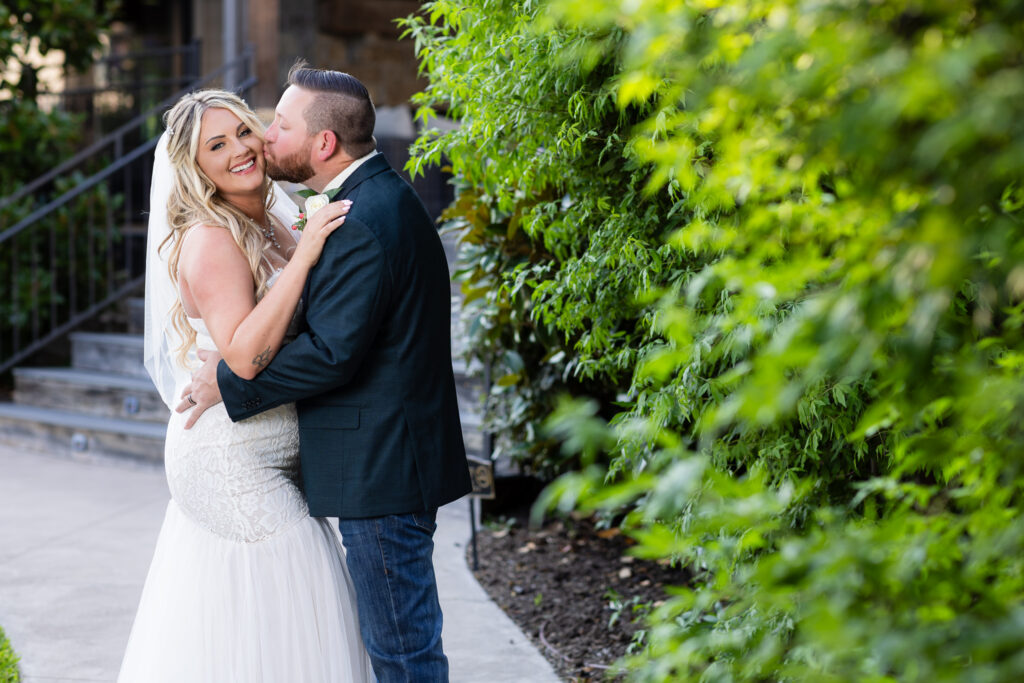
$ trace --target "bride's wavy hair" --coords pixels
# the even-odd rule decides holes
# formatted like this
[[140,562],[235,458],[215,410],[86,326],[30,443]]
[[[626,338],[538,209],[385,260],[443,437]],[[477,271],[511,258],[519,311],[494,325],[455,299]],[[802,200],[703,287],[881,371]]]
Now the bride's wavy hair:
[[[262,142],[265,128],[255,114],[240,97],[228,91],[212,89],[190,93],[182,97],[164,116],[167,133],[167,147],[173,178],[172,188],[167,206],[170,233],[159,247],[160,251],[170,248],[167,258],[170,279],[178,288],[178,270],[182,240],[187,229],[199,223],[227,228],[248,261],[253,277],[255,298],[259,300],[265,294],[270,273],[263,256],[267,241],[262,231],[240,210],[222,197],[214,184],[197,163],[202,115],[209,109],[220,108],[233,112]],[[179,296],[171,312],[172,324],[183,341],[177,352],[180,363],[188,368],[187,353],[196,340],[196,331],[188,322]],[[263,203],[269,211],[273,201],[270,177],[265,177],[262,185]]]

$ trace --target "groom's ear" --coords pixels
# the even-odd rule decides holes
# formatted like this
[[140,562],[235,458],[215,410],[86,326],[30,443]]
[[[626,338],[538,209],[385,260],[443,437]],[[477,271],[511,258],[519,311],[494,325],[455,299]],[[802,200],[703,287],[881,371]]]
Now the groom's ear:
[[313,148],[316,159],[322,162],[328,160],[333,157],[338,150],[338,141],[334,132],[330,130],[323,130],[316,134],[316,139]]

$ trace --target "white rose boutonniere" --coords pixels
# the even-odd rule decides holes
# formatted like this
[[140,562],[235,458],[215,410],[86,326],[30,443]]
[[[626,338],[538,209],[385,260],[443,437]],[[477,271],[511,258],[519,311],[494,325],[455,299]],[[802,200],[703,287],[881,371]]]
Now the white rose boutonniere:
[[317,211],[327,205],[331,200],[324,194],[317,194],[307,199],[305,203],[305,211],[307,219],[312,217]]
[[293,229],[301,231],[304,227],[307,220],[313,216],[316,212],[332,201],[334,197],[340,190],[339,188],[328,191],[330,193],[317,194],[311,190],[306,190],[298,193],[306,198],[304,212],[299,213],[298,218],[292,226]]

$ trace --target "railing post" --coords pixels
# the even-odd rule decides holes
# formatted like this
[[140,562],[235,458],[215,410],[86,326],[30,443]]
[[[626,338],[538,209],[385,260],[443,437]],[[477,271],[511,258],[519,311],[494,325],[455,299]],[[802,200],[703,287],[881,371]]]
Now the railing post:
[[37,241],[38,231],[30,231],[28,234],[30,246],[29,253],[31,256],[31,270],[32,276],[29,285],[31,318],[32,322],[31,327],[33,340],[38,338],[40,329],[39,304],[39,299],[38,295],[40,278],[39,273],[39,252],[37,249]]
[[[76,258],[75,260],[76,248],[76,233],[72,224],[69,228],[67,251],[68,265],[69,263],[67,281],[68,285],[69,319],[73,317],[77,309],[78,295],[76,284],[77,279]],[[87,228],[87,233],[91,231],[91,226]],[[90,213],[90,226],[92,222],[92,216]]]
[[104,247],[106,252],[107,272],[107,287],[106,296],[108,297],[112,295],[115,289],[114,273],[115,275],[114,254],[114,220],[111,206],[109,200],[106,204],[108,208],[107,213],[105,242]]
[[[58,263],[57,256],[58,228],[57,224],[54,220],[50,225],[49,238],[49,250],[50,264],[49,268],[50,280],[49,294],[50,298],[50,325],[54,324],[57,320],[58,312],[57,302],[58,292]],[[73,218],[69,212],[68,228],[69,234],[73,227]]]
[[[87,260],[87,273],[91,273],[96,272],[97,267],[96,263],[94,243],[95,229],[87,231],[86,237]],[[90,307],[96,302],[96,290],[95,279],[91,277],[87,277],[88,287],[88,303]]]
[[[237,0],[223,0],[223,63],[227,65],[235,63],[239,54],[239,39],[238,4]],[[237,78],[237,67],[230,65],[224,75],[224,90],[234,91],[241,79]]]
[[11,294],[10,311],[8,322],[11,328],[11,355],[17,353],[19,349],[18,331],[19,327],[16,323],[18,314],[17,278],[18,266],[17,258],[18,254],[17,249],[11,249],[11,286],[10,290]]
[[191,43],[187,54],[189,62],[188,71],[188,87],[198,80],[200,75],[201,53],[201,41],[197,39]]

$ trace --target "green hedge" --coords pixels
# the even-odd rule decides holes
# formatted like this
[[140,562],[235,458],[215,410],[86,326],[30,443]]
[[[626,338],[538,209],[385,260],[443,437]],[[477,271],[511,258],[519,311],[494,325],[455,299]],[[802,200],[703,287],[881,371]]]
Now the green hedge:
[[488,406],[504,447],[541,473],[565,473],[547,492],[548,504],[622,516],[641,556],[674,559],[697,570],[699,580],[670,597],[651,617],[646,648],[621,663],[632,680],[1018,680],[1024,671],[1024,520],[1021,515],[1024,394],[1024,188],[1024,7],[1014,2],[812,2],[552,0],[548,2],[434,1],[407,23],[430,85],[418,98],[424,117],[443,107],[462,123],[458,132],[425,132],[417,143],[418,165],[449,159],[459,183],[457,200],[445,217],[468,245],[462,273],[474,354],[502,369]]
[[438,22],[430,24],[414,19],[410,25],[431,87],[418,97],[425,120],[438,105],[460,120],[461,129],[443,137],[427,132],[415,145],[415,167],[449,158],[456,174],[457,200],[445,214],[447,228],[460,230],[465,315],[473,355],[494,365],[496,387],[490,399],[489,420],[499,435],[499,449],[545,476],[575,466],[575,458],[562,461],[555,441],[541,437],[541,427],[561,392],[600,396],[609,416],[615,413],[615,401],[628,389],[641,349],[653,339],[653,307],[634,303],[639,281],[647,282],[652,295],[667,279],[681,276],[682,260],[663,242],[674,224],[663,220],[677,199],[670,197],[646,198],[644,172],[627,139],[629,130],[651,113],[647,104],[619,109],[610,80],[615,71],[614,53],[622,48],[622,34],[607,37],[612,60],[595,55],[594,70],[582,70],[566,56],[591,49],[586,35],[560,31],[536,33],[530,28],[538,5],[524,7],[505,2],[437,3],[426,5]]

